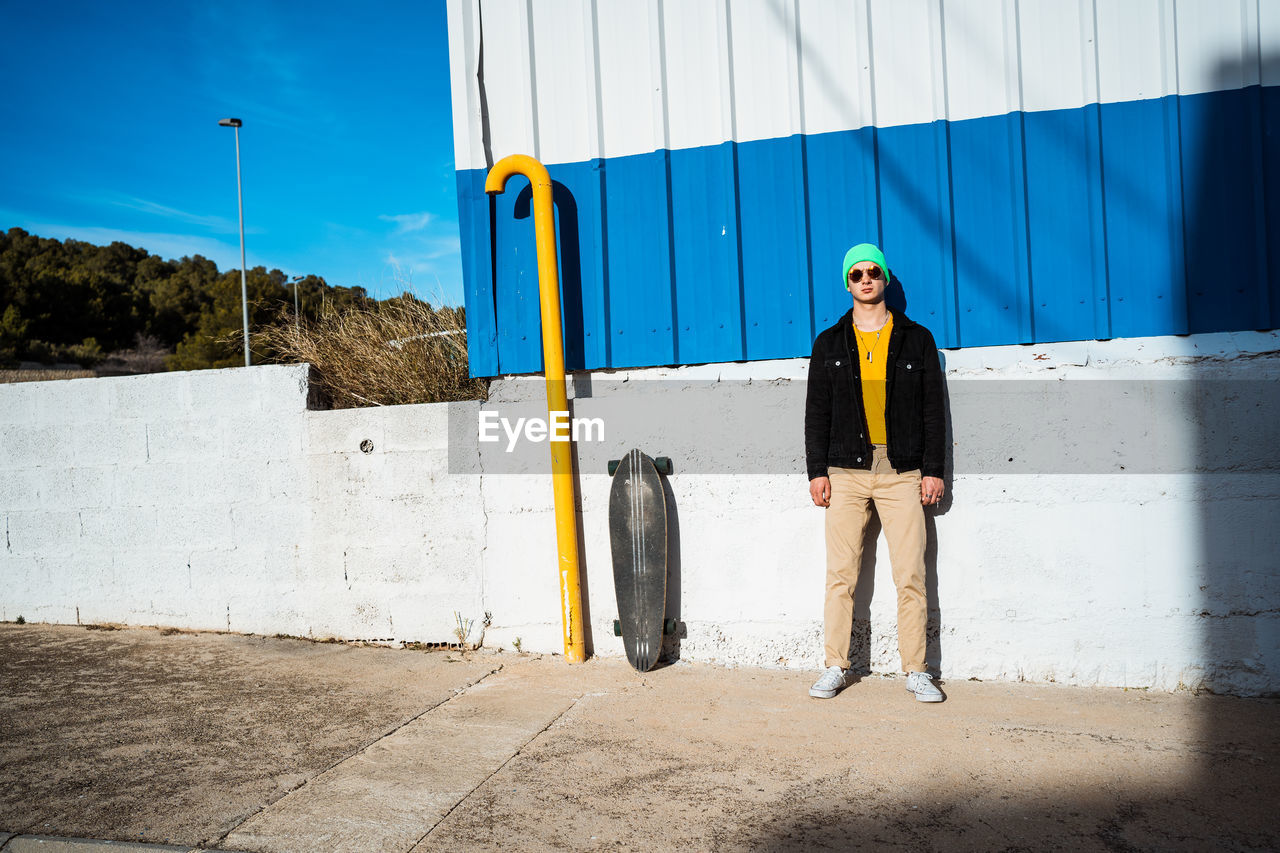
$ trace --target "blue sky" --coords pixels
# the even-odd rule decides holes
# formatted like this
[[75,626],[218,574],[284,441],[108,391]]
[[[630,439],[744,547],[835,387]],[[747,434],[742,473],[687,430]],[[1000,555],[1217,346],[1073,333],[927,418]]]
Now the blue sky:
[[0,0],[0,77],[6,81],[0,156],[0,229],[17,226],[42,236],[100,243],[121,240],[167,258],[203,254],[224,269],[239,267],[233,130],[216,124],[222,117],[239,116],[248,265],[322,276],[333,285],[361,285],[380,298],[408,289],[434,302],[463,302],[450,105],[446,15],[443,0],[396,2],[127,0],[119,3]]

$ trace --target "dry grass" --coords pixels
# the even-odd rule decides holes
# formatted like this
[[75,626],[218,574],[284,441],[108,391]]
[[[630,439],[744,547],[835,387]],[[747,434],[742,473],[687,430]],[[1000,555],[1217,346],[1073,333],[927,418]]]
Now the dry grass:
[[330,306],[321,310],[318,320],[296,323],[290,311],[282,314],[276,323],[261,330],[252,337],[255,352],[266,352],[279,361],[310,363],[315,370],[320,388],[335,408],[342,408],[483,399],[488,391],[486,381],[469,378],[464,314],[459,308],[437,308],[409,296],[339,310]]
[[8,383],[72,379],[81,378],[89,378],[97,375],[94,370],[65,369],[55,369],[43,370],[39,369],[25,370],[19,370],[6,369],[0,371],[0,383]]

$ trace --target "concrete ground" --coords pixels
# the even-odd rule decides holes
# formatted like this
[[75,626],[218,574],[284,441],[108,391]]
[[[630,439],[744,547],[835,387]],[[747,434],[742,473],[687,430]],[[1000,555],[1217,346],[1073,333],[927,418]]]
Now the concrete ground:
[[1280,846],[1280,702],[1265,700],[1007,683],[943,682],[948,700],[939,706],[913,702],[900,678],[866,677],[830,701],[807,697],[813,673],[675,664],[639,676],[622,661],[594,660],[576,667],[550,656],[396,650],[237,635],[0,624],[0,850],[101,852],[109,849],[206,848],[246,851],[649,850],[1273,850]]

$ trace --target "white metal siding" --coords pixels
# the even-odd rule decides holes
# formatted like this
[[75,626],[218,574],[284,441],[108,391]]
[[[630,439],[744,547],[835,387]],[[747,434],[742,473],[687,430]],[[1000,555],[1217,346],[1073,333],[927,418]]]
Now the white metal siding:
[[1049,0],[750,0],[536,2],[526,0],[449,0],[457,168],[484,167],[477,62],[482,41],[491,151],[496,156],[519,151],[556,163],[809,133],[961,120],[1020,110],[1035,111],[1230,89],[1280,81],[1280,4],[1266,0],[1147,0],[1054,2]]

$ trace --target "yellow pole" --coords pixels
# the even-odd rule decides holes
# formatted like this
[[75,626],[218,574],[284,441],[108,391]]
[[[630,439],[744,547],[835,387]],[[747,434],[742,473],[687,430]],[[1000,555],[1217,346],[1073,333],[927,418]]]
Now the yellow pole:
[[[568,410],[565,377],[551,178],[542,163],[526,155],[510,155],[497,162],[489,172],[485,186],[486,193],[501,194],[509,178],[518,173],[527,177],[531,183],[539,282],[545,377],[549,421],[553,437],[559,432],[556,427],[557,413],[564,413],[559,421],[564,425]],[[583,628],[578,543],[575,516],[574,486],[569,441],[548,441],[550,448],[559,560],[560,587],[563,613],[564,653],[568,663],[582,663],[585,659],[585,641]]]

